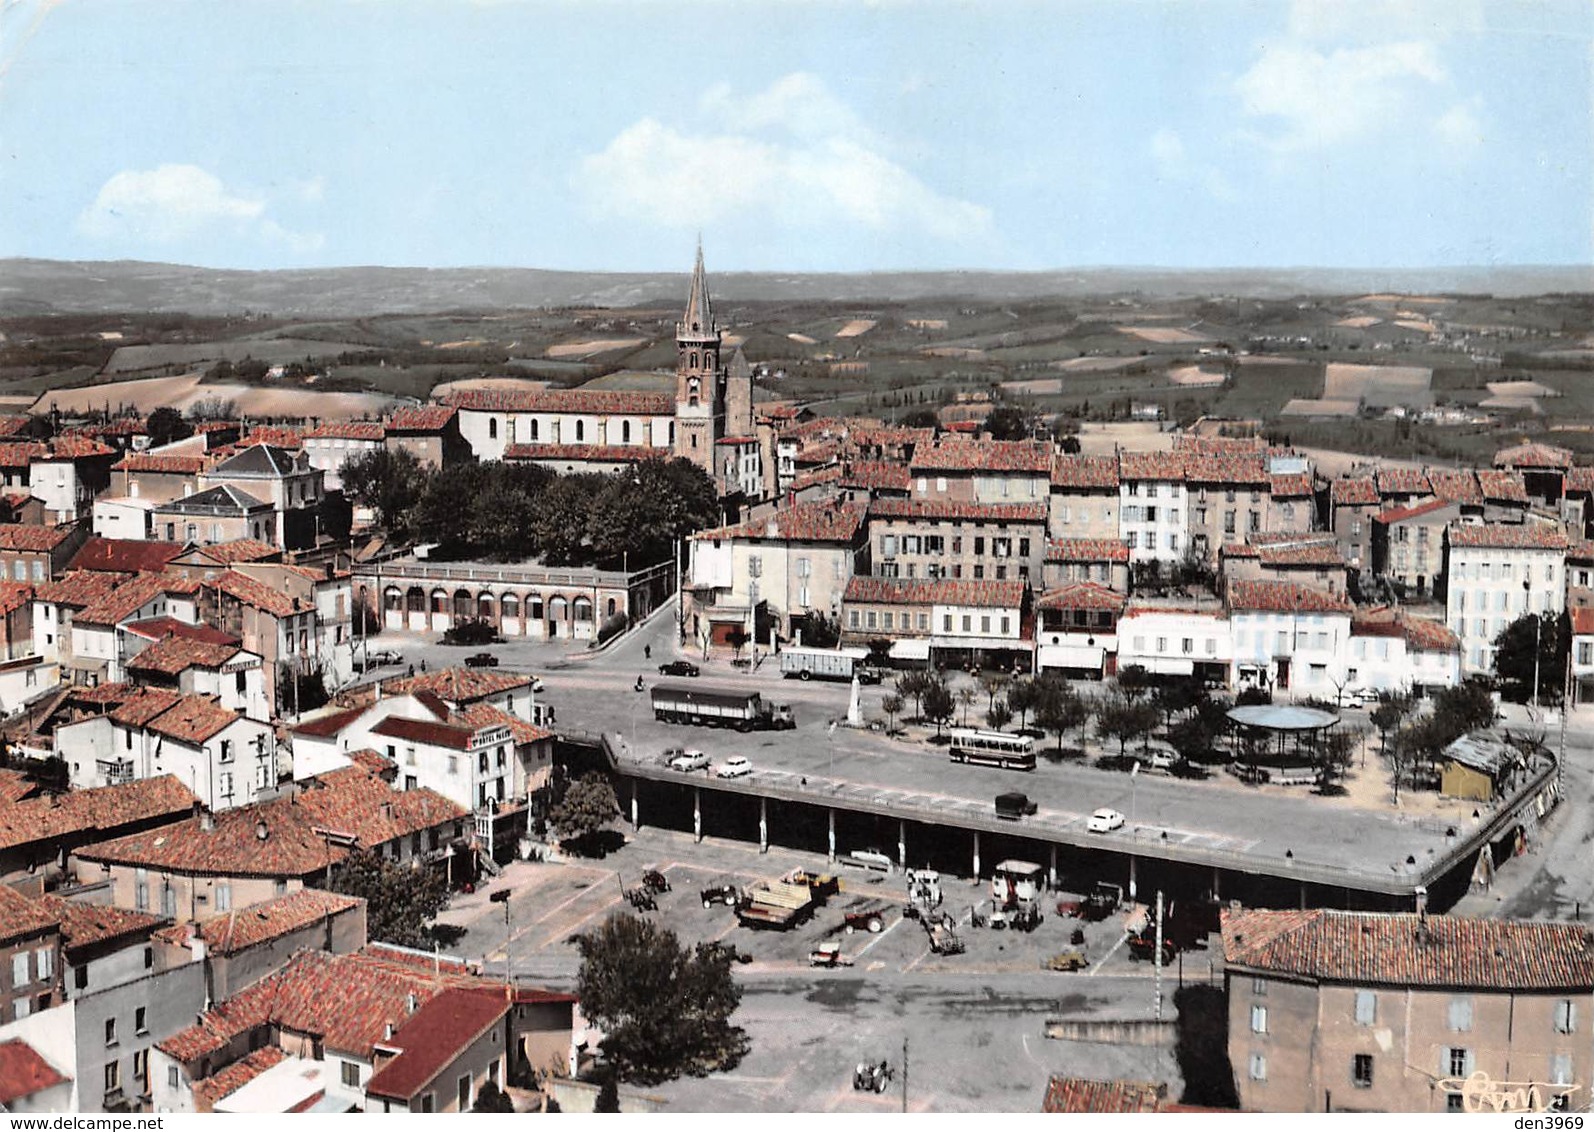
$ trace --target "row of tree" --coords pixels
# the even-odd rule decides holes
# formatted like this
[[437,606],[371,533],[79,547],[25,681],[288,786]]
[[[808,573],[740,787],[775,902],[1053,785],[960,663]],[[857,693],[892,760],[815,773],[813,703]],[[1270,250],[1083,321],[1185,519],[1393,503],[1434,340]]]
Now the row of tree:
[[380,528],[397,542],[416,541],[437,544],[434,556],[509,561],[536,558],[550,565],[589,565],[627,560],[633,567],[668,560],[678,539],[712,524],[720,515],[716,490],[708,476],[690,461],[651,459],[611,474],[584,473],[560,475],[543,467],[502,462],[466,463],[438,468],[425,466],[408,451],[379,449],[350,458],[340,471],[346,496],[373,511]]

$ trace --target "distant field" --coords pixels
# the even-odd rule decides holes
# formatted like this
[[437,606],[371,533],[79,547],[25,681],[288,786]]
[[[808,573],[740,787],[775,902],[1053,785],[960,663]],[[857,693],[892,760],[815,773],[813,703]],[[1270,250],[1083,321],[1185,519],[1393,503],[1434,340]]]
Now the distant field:
[[855,319],[848,322],[835,333],[834,338],[851,338],[860,336],[874,329],[878,324],[878,320],[866,319]]
[[1050,364],[1055,368],[1071,372],[1082,372],[1105,371],[1125,368],[1143,360],[1138,357],[1080,357],[1065,360],[1055,361]]
[[1369,405],[1384,406],[1401,405],[1418,409],[1431,405],[1433,400],[1431,390],[1432,370],[1425,367],[1331,363],[1325,367],[1322,399],[1329,401],[1363,401]]
[[549,383],[543,380],[507,377],[483,377],[444,382],[435,386],[431,391],[431,396],[440,399],[451,394],[467,390],[485,390],[534,391],[546,388]]
[[1287,402],[1280,411],[1279,415],[1289,417],[1297,416],[1306,417],[1355,417],[1359,409],[1359,401],[1297,398]]
[[378,415],[394,402],[392,397],[380,394],[319,392],[298,387],[271,388],[222,383],[203,383],[199,373],[177,377],[142,379],[46,392],[40,396],[29,411],[41,413],[56,409],[66,412],[80,412],[93,409],[127,407],[146,414],[163,405],[185,410],[196,401],[218,399],[235,401],[239,412],[252,417],[315,418],[358,418]]
[[191,366],[223,359],[235,362],[250,358],[274,364],[283,364],[308,358],[335,357],[340,354],[367,351],[372,347],[353,343],[291,338],[261,338],[203,343],[126,346],[116,349],[105,368],[105,373],[126,373],[170,366]]
[[602,376],[585,383],[579,388],[588,389],[621,390],[635,390],[657,392],[674,392],[676,385],[675,375],[671,373],[641,372],[632,370],[626,370]]
[[1173,327],[1164,327],[1120,325],[1115,327],[1120,333],[1158,344],[1185,344],[1207,342],[1213,340],[1208,336]]
[[1224,370],[1220,368],[1197,366],[1185,366],[1168,371],[1168,377],[1174,384],[1182,386],[1209,386],[1222,385],[1227,378]]
[[644,338],[624,338],[620,339],[592,339],[562,343],[548,347],[545,352],[547,357],[557,359],[575,359],[584,360],[606,353],[634,349],[645,344],[648,340]]

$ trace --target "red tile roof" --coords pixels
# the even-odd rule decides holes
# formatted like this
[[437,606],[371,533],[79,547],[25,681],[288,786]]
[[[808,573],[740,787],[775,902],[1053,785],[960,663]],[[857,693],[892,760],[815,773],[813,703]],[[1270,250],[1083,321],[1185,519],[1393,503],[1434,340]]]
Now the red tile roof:
[[610,445],[588,444],[517,443],[506,447],[502,459],[509,461],[562,460],[614,463],[633,463],[665,455],[669,450],[643,445]]
[[1122,611],[1127,601],[1126,595],[1092,582],[1076,582],[1048,591],[1038,599],[1037,608],[1042,609],[1095,610],[1109,610]]
[[791,491],[802,491],[808,488],[831,482],[842,482],[844,473],[842,466],[838,464],[832,464],[822,467],[805,471],[795,477],[791,484]]
[[27,552],[47,552],[53,550],[72,535],[75,526],[45,526],[26,524],[0,524],[0,551]]
[[1509,502],[1526,504],[1529,499],[1521,473],[1517,471],[1485,470],[1481,469],[1476,472],[1478,484],[1485,500],[1493,502]]
[[430,433],[442,431],[457,417],[458,408],[451,405],[430,405],[426,406],[401,408],[394,411],[387,421],[387,430],[392,433]]
[[912,478],[911,471],[906,464],[890,461],[855,460],[848,463],[843,470],[840,479],[844,486],[864,488],[871,490],[908,491]]
[[1313,477],[1308,473],[1293,473],[1270,476],[1270,493],[1275,498],[1298,498],[1309,497],[1314,494],[1314,486]]
[[1001,472],[1043,475],[1049,475],[1052,463],[1051,445],[1026,441],[975,441],[960,439],[949,439],[938,443],[916,448],[911,463],[913,473],[976,472]]
[[1432,490],[1426,470],[1410,468],[1383,468],[1375,471],[1375,481],[1380,495],[1426,495]]
[[383,682],[382,689],[387,694],[430,692],[449,704],[456,707],[529,686],[534,679],[531,675],[507,671],[451,667],[404,677],[396,677]]
[[176,675],[191,667],[218,669],[242,651],[238,645],[231,643],[216,643],[170,634],[145,649],[126,663],[129,670],[155,672],[167,675]]
[[998,523],[1046,523],[1048,506],[1044,503],[987,503],[897,498],[880,498],[869,503],[867,513],[869,519],[947,520]]
[[801,503],[778,510],[769,516],[725,527],[699,532],[694,539],[743,539],[754,540],[851,543],[855,541],[865,513],[863,507],[855,504]]
[[1227,603],[1232,612],[1260,612],[1351,613],[1354,607],[1344,598],[1319,589],[1291,582],[1277,581],[1237,581],[1229,583]]
[[1492,549],[1521,549],[1566,550],[1569,541],[1559,526],[1545,523],[1499,524],[1463,524],[1453,524],[1446,529],[1450,546]]
[[1324,910],[1284,911],[1224,911],[1222,933],[1225,961],[1229,966],[1325,981],[1370,985],[1456,989],[1544,991],[1594,991],[1594,941],[1584,924],[1369,913]]
[[26,468],[36,459],[42,458],[49,451],[43,443],[31,441],[0,442],[0,467],[17,468]]
[[197,553],[219,564],[226,565],[241,562],[255,562],[279,559],[282,553],[279,548],[251,538],[240,538],[212,544],[196,549]]
[[1203,435],[1182,432],[1174,434],[1173,443],[1175,450],[1185,451],[1201,454],[1236,454],[1265,453],[1268,447],[1266,439],[1259,436],[1236,437]]
[[294,727],[292,733],[296,735],[303,735],[313,738],[334,738],[365,715],[372,705],[368,703],[347,709],[331,711],[303,720]]
[[143,573],[130,578],[83,608],[75,617],[75,624],[111,626],[116,625],[134,615],[142,608],[163,595],[179,595],[196,593],[200,582],[175,574]]
[[1119,463],[1117,457],[1058,454],[1053,461],[1051,471],[1051,484],[1058,488],[1111,489],[1115,494],[1119,483]]
[[1429,469],[1428,477],[1433,494],[1439,498],[1449,501],[1465,503],[1482,502],[1482,496],[1475,474],[1469,470]]
[[466,706],[451,715],[450,719],[477,730],[489,727],[500,726],[509,727],[515,744],[523,745],[553,738],[554,732],[536,726],[493,705],[483,702],[478,702]]
[[237,448],[242,449],[259,445],[268,445],[292,451],[301,449],[304,430],[298,428],[285,426],[256,426],[238,443]]
[[[181,693],[172,690],[142,687],[126,684],[101,685],[106,704],[116,704],[109,712],[111,720],[130,728],[143,728],[158,716],[176,706],[183,698]],[[121,689],[113,693],[111,689]]]
[[1051,1114],[1101,1114],[1156,1113],[1163,1110],[1168,1086],[1155,1082],[1122,1080],[1100,1081],[1054,1075],[1049,1080],[1041,1111]]
[[1290,567],[1343,568],[1347,565],[1337,542],[1332,535],[1326,536],[1299,535],[1282,537],[1275,535],[1269,539],[1252,536],[1252,543],[1262,564],[1268,567]]
[[385,438],[386,431],[381,421],[341,421],[325,423],[309,430],[303,434],[304,439],[338,439],[371,442],[382,442]]
[[1400,523],[1425,516],[1456,505],[1452,502],[1441,498],[1407,506],[1391,508],[1375,516],[1373,521],[1388,525]]
[[288,1055],[280,1047],[268,1045],[252,1052],[208,1077],[192,1082],[191,1089],[197,1108],[210,1111],[216,1103],[235,1092],[271,1068],[287,1059]]
[[400,1051],[371,1077],[365,1088],[368,1096],[409,1100],[491,1028],[501,1023],[512,1005],[506,988],[446,988],[425,1004],[399,1028],[391,1039],[383,1039],[382,1048]]
[[1460,651],[1460,638],[1442,622],[1428,618],[1406,617],[1401,622],[1408,649],[1416,651],[1426,651],[1456,653]]
[[462,410],[512,412],[615,414],[671,416],[675,413],[675,399],[672,393],[621,390],[575,389],[512,390],[496,389],[466,389],[450,393],[443,403]]
[[1189,456],[1184,452],[1122,452],[1119,458],[1119,472],[1121,480],[1150,481],[1184,481]]
[[1527,443],[1499,450],[1492,459],[1496,468],[1517,468],[1563,470],[1573,465],[1573,453],[1566,449],[1539,443]]
[[34,586],[28,583],[12,582],[0,582],[0,616],[16,611],[31,603],[34,593]]
[[1255,486],[1270,485],[1270,478],[1263,455],[1188,455],[1185,464],[1186,482],[1208,484],[1235,484]]
[[29,898],[9,886],[0,885],[0,943],[59,930],[60,917],[44,904]]
[[61,460],[73,460],[117,455],[118,450],[92,437],[69,435],[61,435],[51,440],[49,453],[39,458],[46,461]]
[[194,924],[181,925],[161,934],[179,943],[196,936],[205,942],[207,954],[230,956],[284,936],[358,907],[365,902],[360,898],[331,892],[316,888],[305,888],[298,891],[247,907],[216,915]]
[[241,645],[241,639],[224,631],[202,624],[189,624],[168,616],[161,616],[127,623],[121,627],[131,633],[149,640],[159,641],[169,637],[179,637],[189,640],[216,645]]
[[29,779],[22,771],[0,768],[0,806],[14,803],[37,793],[39,789],[38,784]]
[[6,415],[0,417],[0,437],[13,436],[28,426],[32,418],[27,415]]
[[189,745],[200,745],[244,717],[239,713],[223,706],[216,700],[207,696],[188,695],[181,698],[179,702],[155,718],[147,725],[149,730]]
[[230,569],[206,578],[203,584],[204,588],[215,591],[219,595],[225,595],[243,604],[280,618],[289,616],[310,609],[309,605],[303,605],[283,592],[247,575]]
[[1126,542],[1114,539],[1095,539],[1065,538],[1052,540],[1048,543],[1045,561],[1050,562],[1128,562],[1130,553]]
[[18,1100],[65,1083],[69,1080],[58,1072],[27,1042],[19,1038],[0,1041],[0,1105],[8,1106]]
[[37,898],[37,903],[60,921],[63,946],[70,959],[100,944],[147,939],[167,920],[161,917],[111,906],[80,903],[47,894]]
[[1330,499],[1333,506],[1352,506],[1375,505],[1380,502],[1376,481],[1372,476],[1360,476],[1356,477],[1341,477],[1330,482]]
[[1594,492],[1594,465],[1574,465],[1566,471],[1563,486],[1564,491],[1569,494],[1575,492]]
[[421,744],[463,751],[469,750],[476,733],[474,728],[426,720],[418,720],[400,716],[388,716],[370,730],[374,734]]
[[119,785],[79,790],[60,795],[35,798],[0,807],[0,850],[90,831],[111,832],[133,824],[163,818],[174,818],[191,813],[197,799],[177,777],[169,774]]
[[196,475],[208,470],[213,461],[207,455],[150,453],[129,452],[111,470],[124,472],[168,474],[189,476]]
[[70,562],[70,569],[118,573],[138,573],[164,570],[171,561],[183,553],[183,544],[164,541],[115,539],[91,536]]
[[844,601],[883,604],[928,605],[939,604],[997,609],[1016,609],[1022,606],[1025,585],[1021,580],[897,579],[868,576],[855,576],[848,581]]

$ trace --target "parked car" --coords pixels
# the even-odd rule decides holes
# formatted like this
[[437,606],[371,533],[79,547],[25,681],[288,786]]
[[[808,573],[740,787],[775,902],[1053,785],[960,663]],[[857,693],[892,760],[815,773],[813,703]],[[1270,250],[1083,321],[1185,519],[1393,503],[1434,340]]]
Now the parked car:
[[734,756],[719,764],[715,772],[716,776],[723,779],[740,777],[750,775],[753,769],[752,765],[746,757],[740,756]]
[[1141,760],[1146,770],[1170,771],[1183,757],[1169,744],[1153,739],[1141,752]]
[[369,668],[399,665],[403,663],[402,653],[389,649],[378,649],[369,651],[366,658],[366,666]]
[[1087,831],[1095,833],[1102,833],[1109,832],[1122,828],[1126,821],[1125,817],[1121,812],[1108,808],[1101,808],[1094,811],[1090,816],[1087,823]]
[[708,769],[710,762],[709,757],[703,752],[699,750],[686,750],[678,748],[671,748],[675,752],[668,760],[668,765],[671,769],[688,772]]
[[864,665],[855,668],[855,675],[861,685],[877,685],[882,684],[885,674],[880,668]]
[[739,888],[733,885],[725,884],[718,884],[700,890],[700,896],[704,909],[716,904],[734,906],[738,903],[741,894]]
[[1054,954],[1042,962],[1043,968],[1048,970],[1070,972],[1080,970],[1088,966],[1088,960],[1082,948],[1071,948]]
[[869,870],[889,873],[894,870],[895,864],[892,857],[877,849],[855,850],[839,858],[840,863]]
[[688,661],[682,660],[676,660],[659,665],[658,670],[661,675],[672,676],[697,677],[700,673],[698,666]]
[[467,657],[464,662],[465,666],[471,668],[486,668],[497,667],[500,663],[498,658],[493,654],[488,652],[481,652]]

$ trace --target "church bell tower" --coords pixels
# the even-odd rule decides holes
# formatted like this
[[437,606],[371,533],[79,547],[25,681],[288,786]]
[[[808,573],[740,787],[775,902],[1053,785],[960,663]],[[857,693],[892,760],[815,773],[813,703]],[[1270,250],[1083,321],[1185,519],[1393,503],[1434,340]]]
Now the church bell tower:
[[714,321],[705,275],[702,249],[699,243],[685,312],[677,327],[677,367],[675,455],[697,464],[711,477],[715,476],[715,443],[724,433],[726,374],[721,362],[721,334]]

